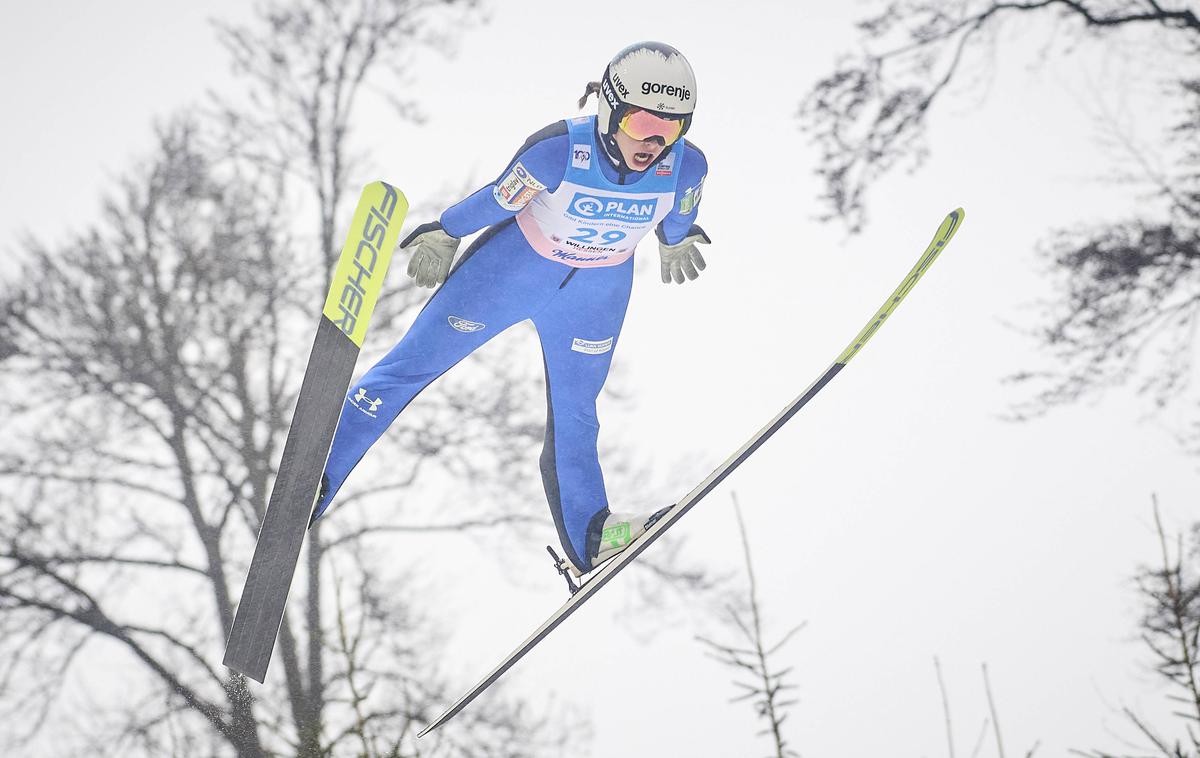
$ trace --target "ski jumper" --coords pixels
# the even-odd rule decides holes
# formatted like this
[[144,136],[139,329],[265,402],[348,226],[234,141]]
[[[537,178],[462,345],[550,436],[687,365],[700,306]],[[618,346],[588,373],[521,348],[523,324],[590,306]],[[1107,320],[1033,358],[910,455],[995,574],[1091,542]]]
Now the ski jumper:
[[608,506],[597,450],[596,400],[606,379],[625,314],[632,285],[634,247],[652,228],[667,245],[683,240],[695,220],[707,166],[703,152],[681,138],[645,171],[620,175],[596,143],[596,116],[558,121],[530,137],[497,180],[444,211],[439,221],[447,234],[461,238],[488,227],[464,252],[442,286],[434,292],[402,340],[352,387],[344,405],[325,472],[329,480],[329,492],[318,507],[324,511],[354,466],[414,397],[439,376],[504,329],[529,318],[535,325],[543,351],[548,407],[544,446],[540,461],[544,487],[560,540],[571,561],[587,571]]

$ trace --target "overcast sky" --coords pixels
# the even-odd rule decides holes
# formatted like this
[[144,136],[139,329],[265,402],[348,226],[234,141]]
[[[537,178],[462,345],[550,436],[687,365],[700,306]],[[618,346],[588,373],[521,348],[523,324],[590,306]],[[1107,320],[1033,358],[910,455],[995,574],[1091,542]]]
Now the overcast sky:
[[[869,226],[855,239],[817,221],[815,155],[794,120],[800,97],[840,54],[858,48],[852,21],[877,5],[742,1],[733,19],[725,2],[641,3],[612,15],[589,5],[538,0],[490,5],[490,20],[463,32],[455,55],[421,54],[408,90],[429,117],[420,127],[364,110],[354,128],[376,160],[355,185],[381,177],[402,188],[413,203],[497,174],[529,133],[575,112],[573,103],[614,52],[636,39],[661,39],[684,51],[698,75],[698,108],[689,138],[705,150],[711,168],[699,220],[713,239],[702,278],[682,286],[663,286],[653,265],[640,270],[616,362],[635,405],[601,404],[602,444],[631,448],[682,496],[813,380],[836,356],[908,270],[947,212],[962,205],[968,218],[949,250],[867,348],[817,399],[677,527],[693,557],[723,571],[741,567],[730,493],[737,491],[748,526],[768,622],[777,633],[805,619],[809,625],[784,653],[801,698],[785,728],[793,746],[807,756],[862,755],[945,756],[948,750],[932,658],[939,655],[951,695],[959,754],[967,754],[987,712],[978,667],[988,661],[1006,744],[1014,755],[1041,741],[1038,755],[1063,755],[1070,748],[1121,747],[1115,735],[1130,734],[1114,708],[1126,703],[1160,724],[1170,709],[1135,637],[1137,604],[1130,575],[1158,556],[1149,499],[1157,492],[1168,528],[1179,530],[1196,518],[1197,462],[1183,455],[1167,428],[1124,390],[1022,425],[998,418],[1021,394],[1001,378],[1042,364],[1031,343],[1007,324],[1034,325],[1033,302],[1050,292],[1033,249],[1051,228],[1123,217],[1146,201],[1139,188],[1100,181],[1113,156],[1094,123],[1104,109],[1151,146],[1170,117],[1159,92],[1138,88],[1127,62],[1084,46],[1064,64],[1031,67],[1047,34],[1031,23],[1004,39],[993,76],[936,108],[930,133],[931,159],[918,173],[893,175],[872,189]],[[7,274],[22,231],[54,241],[96,219],[101,193],[152,142],[152,122],[231,84],[229,65],[206,18],[246,19],[241,2],[7,3],[0,12],[0,150],[0,248]],[[727,703],[736,693],[725,670],[705,657],[693,634],[722,637],[721,627],[690,616],[651,636],[616,619],[621,613],[655,614],[628,601],[617,581],[501,682],[514,692],[554,693],[592,715],[592,755],[750,756],[767,753],[749,705]],[[451,576],[423,604],[453,630],[445,665],[466,688],[538,625],[561,601],[561,580],[532,555],[518,571]],[[459,550],[489,566],[498,559],[470,542],[408,537],[400,549],[417,556]],[[488,346],[539,361],[533,332],[519,328]],[[616,510],[642,508],[634,488],[611,487]]]

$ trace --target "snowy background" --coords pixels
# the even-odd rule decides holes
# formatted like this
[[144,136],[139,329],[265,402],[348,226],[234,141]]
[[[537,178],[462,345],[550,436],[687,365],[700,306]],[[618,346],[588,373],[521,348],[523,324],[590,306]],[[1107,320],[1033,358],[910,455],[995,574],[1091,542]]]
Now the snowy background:
[[[372,150],[371,171],[349,185],[382,178],[402,188],[414,204],[488,182],[530,133],[575,111],[574,102],[614,52],[636,38],[666,40],[688,55],[699,80],[697,116],[688,137],[705,150],[710,166],[700,221],[713,239],[703,277],[682,287],[661,285],[647,243],[616,362],[633,403],[601,405],[602,442],[643,460],[681,497],[825,369],[911,265],[947,212],[961,205],[968,215],[952,246],[874,341],[820,396],[678,526],[689,556],[740,581],[741,558],[730,493],[742,503],[769,628],[808,625],[781,655],[800,697],[786,725],[789,743],[803,755],[947,756],[946,732],[933,658],[941,661],[961,754],[973,743],[987,712],[979,665],[987,662],[1002,728],[1011,754],[1061,755],[1134,738],[1117,708],[1128,704],[1154,723],[1169,723],[1171,707],[1137,637],[1134,571],[1159,559],[1150,498],[1156,493],[1168,532],[1184,530],[1196,519],[1197,462],[1181,450],[1170,423],[1123,389],[1022,424],[1000,418],[1024,395],[1001,379],[1045,360],[1014,327],[1034,324],[1032,303],[1050,294],[1035,248],[1050,229],[1122,215],[1146,199],[1142,188],[1101,181],[1111,154],[1094,126],[1097,109],[1116,111],[1148,143],[1174,118],[1157,91],[1141,85],[1132,62],[1086,46],[1062,63],[1035,68],[1042,42],[1035,23],[1004,41],[991,78],[943,105],[930,126],[931,158],[918,172],[894,172],[872,189],[870,222],[858,237],[817,221],[815,152],[797,126],[798,101],[840,54],[856,49],[862,4],[743,2],[644,3],[602,14],[595,6],[541,0],[490,4],[445,55],[426,49],[415,58],[406,92],[428,116],[423,126],[399,121],[386,109],[358,114],[356,143]],[[23,232],[53,243],[98,217],[99,199],[132,158],[151,145],[154,120],[232,85],[229,67],[208,20],[247,21],[251,10],[242,2],[6,4],[0,14],[1,276],[17,270]],[[617,581],[504,679],[499,687],[574,707],[592,722],[591,740],[575,747],[590,755],[755,756],[769,751],[750,706],[734,702],[730,672],[707,657],[694,636],[728,637],[710,607],[658,619]],[[447,537],[406,536],[396,549],[424,566],[429,595],[412,599],[452,630],[441,665],[465,689],[560,603],[560,580],[532,554],[504,570],[509,547]],[[121,692],[136,663],[99,641],[70,678],[66,703],[102,701]],[[533,331],[517,329],[488,348],[538,362]],[[609,490],[615,505],[641,506],[636,486]],[[549,518],[530,544],[553,540]],[[39,756],[57,755],[49,737],[35,745]]]

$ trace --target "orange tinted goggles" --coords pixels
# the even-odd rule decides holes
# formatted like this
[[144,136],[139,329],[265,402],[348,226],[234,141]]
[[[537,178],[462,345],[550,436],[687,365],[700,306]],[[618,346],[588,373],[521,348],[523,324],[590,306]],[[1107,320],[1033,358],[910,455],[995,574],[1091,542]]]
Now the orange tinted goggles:
[[664,146],[674,143],[682,134],[684,126],[684,120],[664,118],[643,110],[634,110],[624,116],[619,123],[619,129],[633,139],[639,141],[648,141],[659,138]]

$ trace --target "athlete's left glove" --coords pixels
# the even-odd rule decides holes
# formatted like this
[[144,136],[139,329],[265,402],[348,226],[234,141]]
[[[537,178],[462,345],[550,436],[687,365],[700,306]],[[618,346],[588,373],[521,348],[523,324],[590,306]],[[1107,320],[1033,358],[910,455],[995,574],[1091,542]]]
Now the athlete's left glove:
[[419,226],[401,242],[400,247],[406,249],[415,245],[406,273],[414,279],[417,285],[423,287],[436,287],[445,281],[457,250],[460,240],[447,234],[439,222],[431,222]]
[[660,238],[659,242],[661,266],[661,276],[663,283],[669,283],[673,280],[677,283],[683,283],[685,279],[694,280],[699,276],[699,271],[706,269],[706,264],[697,247],[697,243],[709,244],[711,241],[705,232],[697,225],[693,224],[684,239],[673,245],[668,245]]

